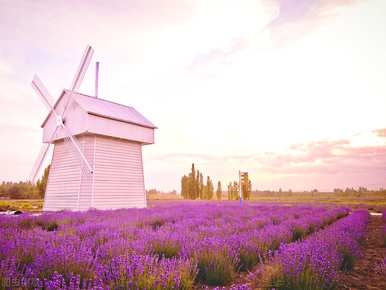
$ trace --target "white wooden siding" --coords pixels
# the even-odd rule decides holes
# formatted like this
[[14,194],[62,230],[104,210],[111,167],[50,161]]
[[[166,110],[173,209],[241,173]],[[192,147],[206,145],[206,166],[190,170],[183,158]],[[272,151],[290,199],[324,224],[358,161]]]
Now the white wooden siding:
[[141,144],[124,140],[106,137],[98,136],[95,147],[95,158],[94,205],[97,208],[116,208],[139,207],[146,207],[146,199],[144,182],[143,177],[142,152]]
[[142,149],[141,144],[125,140],[94,135],[81,135],[78,139],[83,152],[92,167],[94,167],[94,174],[89,174],[86,169],[82,170],[80,160],[71,143],[60,141],[56,142],[55,145],[51,168],[48,180],[44,205],[44,210],[51,211],[66,209],[69,210],[86,210],[90,208],[105,209],[110,209],[136,207],[146,207],[146,198],[143,173],[142,156]]
[[44,203],[44,211],[69,210],[73,210],[78,208],[78,197],[80,182],[80,165],[79,160],[73,152],[72,144],[65,142],[63,140],[55,143],[49,176],[48,179]]
[[[79,205],[79,210],[86,210],[92,207],[92,190],[93,174],[90,173],[86,165],[82,162],[81,180],[80,184]],[[96,136],[85,135],[79,138],[81,146],[82,152],[83,152],[91,167],[93,168],[94,164],[94,147]]]
[[114,120],[90,114],[88,114],[87,128],[87,132],[107,136],[112,136],[116,138],[124,139],[136,142],[147,144],[154,144],[154,129],[140,126],[135,124]]

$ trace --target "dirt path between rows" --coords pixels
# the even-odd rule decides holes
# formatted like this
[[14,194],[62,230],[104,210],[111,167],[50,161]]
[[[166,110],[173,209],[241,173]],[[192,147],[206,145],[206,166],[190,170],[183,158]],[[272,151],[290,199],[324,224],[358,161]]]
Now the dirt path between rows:
[[385,290],[386,288],[386,266],[384,264],[382,269],[380,266],[386,257],[386,249],[383,245],[383,237],[384,225],[381,216],[371,216],[366,237],[362,246],[363,252],[363,256],[355,263],[354,268],[351,272],[343,274],[339,277],[339,289],[352,289],[350,290],[359,289],[369,289],[376,290],[374,289]]

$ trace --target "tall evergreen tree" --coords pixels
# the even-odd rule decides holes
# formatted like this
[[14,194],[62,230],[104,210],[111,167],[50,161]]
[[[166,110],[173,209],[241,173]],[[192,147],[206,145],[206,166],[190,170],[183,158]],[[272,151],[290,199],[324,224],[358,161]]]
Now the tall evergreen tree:
[[212,199],[214,194],[214,189],[213,182],[208,175],[206,185],[204,185],[204,178],[202,172],[195,168],[195,164],[192,162],[191,170],[187,177],[185,174],[181,179],[181,196],[185,199]]
[[191,170],[191,174],[190,191],[190,197],[191,199],[195,199],[197,198],[196,185],[196,175],[195,166],[193,162],[192,164]]
[[207,176],[207,182],[206,187],[207,187],[206,191],[207,191],[206,199],[210,200],[214,198],[213,197],[214,189],[213,184],[209,176]]
[[37,181],[36,186],[39,192],[39,196],[42,198],[44,198],[46,188],[47,184],[50,167],[50,165],[48,165],[45,169],[42,178]]
[[188,199],[189,197],[189,177],[185,175],[181,178],[181,195],[184,199]]
[[248,179],[244,180],[242,184],[242,195],[244,200],[248,200],[250,198],[251,190],[252,190],[252,186],[251,182],[248,177]]
[[216,196],[217,200],[221,200],[222,198],[222,192],[221,181],[218,181],[216,193]]
[[200,198],[200,174],[199,170],[197,170],[195,184],[194,183],[195,187],[195,190],[196,198]]
[[238,200],[239,198],[239,184],[235,181],[234,180],[233,186],[232,199],[234,200]]
[[199,180],[199,195],[200,199],[204,199],[204,186],[203,175],[204,174],[200,173]]
[[231,182],[228,184],[228,200],[232,200],[233,198],[232,199],[233,186]]

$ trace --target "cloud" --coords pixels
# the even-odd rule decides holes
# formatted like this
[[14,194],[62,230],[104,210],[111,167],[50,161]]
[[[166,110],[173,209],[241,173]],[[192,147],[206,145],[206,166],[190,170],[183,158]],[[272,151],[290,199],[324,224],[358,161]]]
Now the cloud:
[[299,23],[305,21],[318,21],[324,18],[328,15],[336,11],[336,9],[351,5],[359,1],[357,0],[272,0],[269,2],[276,3],[278,12],[276,17],[270,22],[268,26],[272,28],[282,25],[293,23]]
[[211,65],[216,64],[224,64],[228,63],[231,56],[240,51],[248,47],[248,41],[243,38],[233,38],[230,43],[228,47],[224,48],[214,48],[209,51],[204,53],[200,53],[195,56],[192,62],[188,67],[189,70],[195,70],[205,68]]
[[270,22],[267,27],[271,32],[275,42],[282,44],[290,40],[295,40],[304,36],[311,32],[324,23],[332,16],[336,15],[338,10],[357,3],[359,0],[267,0],[268,5],[276,7],[276,15]]
[[290,175],[299,177],[303,176],[312,175],[328,176],[334,174],[355,174],[359,175],[372,173],[376,176],[380,174],[386,174],[386,142],[380,145],[354,146],[350,139],[342,139],[338,140],[321,140],[312,142],[293,145],[283,152],[265,152],[253,154],[243,154],[217,155],[190,153],[173,153],[160,156],[159,159],[166,161],[174,161],[179,160],[182,162],[203,162],[215,165],[229,164],[246,166],[255,168],[260,173],[275,175]]
[[298,144],[290,147],[288,151],[284,153],[266,153],[255,158],[256,162],[260,164],[263,171],[281,174],[324,174],[333,174],[345,172],[365,173],[374,172],[381,172],[386,173],[386,144],[382,145],[370,146],[353,147],[349,140],[335,140],[333,141],[320,141],[303,144]]

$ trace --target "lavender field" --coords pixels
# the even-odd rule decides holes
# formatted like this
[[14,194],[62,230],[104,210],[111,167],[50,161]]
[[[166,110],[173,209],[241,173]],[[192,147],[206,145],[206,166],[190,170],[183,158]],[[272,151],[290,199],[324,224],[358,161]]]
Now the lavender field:
[[349,271],[357,258],[361,255],[359,243],[365,232],[369,217],[367,211],[351,211],[347,208],[306,206],[256,205],[248,204],[241,207],[236,203],[192,203],[177,202],[147,209],[134,209],[110,211],[91,211],[80,213],[66,212],[48,213],[37,216],[26,214],[16,217],[0,216],[0,288],[89,289],[188,289],[212,287],[239,289],[253,289],[261,287],[270,287],[278,289],[333,289],[337,287],[336,279],[339,272]]

